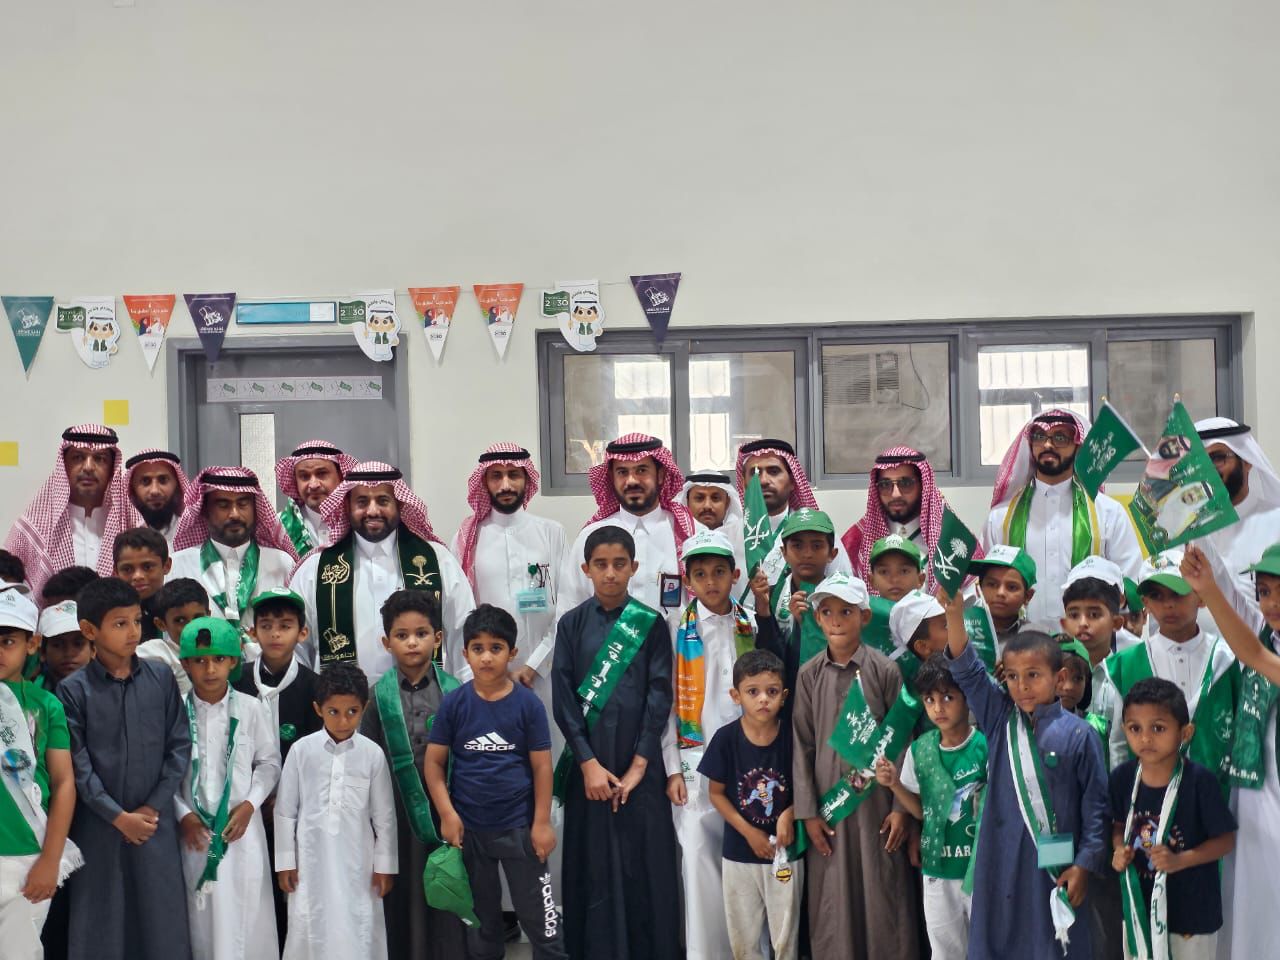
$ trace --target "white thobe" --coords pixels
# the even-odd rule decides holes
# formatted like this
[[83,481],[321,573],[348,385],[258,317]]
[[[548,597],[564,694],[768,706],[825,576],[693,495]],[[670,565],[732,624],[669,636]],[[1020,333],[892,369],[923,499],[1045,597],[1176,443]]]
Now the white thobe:
[[[1065,481],[1055,484],[1036,482],[1027,524],[1025,550],[1036,563],[1036,587],[1034,596],[1027,606],[1027,621],[1034,623],[1057,623],[1064,613],[1061,597],[1061,588],[1072,568],[1072,530],[1073,484]],[[1102,543],[1098,545],[1100,554],[1118,565],[1126,577],[1137,579],[1142,560],[1136,534],[1125,509],[1120,503],[1100,493],[1094,500]],[[989,552],[993,545],[1004,543],[1004,522],[1012,500],[991,510],[981,539],[984,550]]]
[[136,655],[142,659],[148,659],[164,663],[174,673],[182,698],[189,694],[193,685],[178,655],[178,648],[167,635],[140,643],[136,650]]
[[180,515],[175,513],[163,528],[157,530],[165,539],[172,553],[173,542],[178,526]]
[[328,547],[332,541],[332,532],[320,513],[303,504],[299,512],[302,518],[304,527],[314,547]]
[[1235,508],[1240,522],[1209,534],[1204,539],[1210,542],[1222,559],[1228,573],[1242,593],[1250,597],[1254,596],[1253,575],[1246,570],[1249,566],[1258,561],[1265,550],[1280,541],[1280,508],[1266,508],[1256,494],[1252,492]]
[[[188,910],[193,960],[277,960],[279,952],[272,895],[272,877],[261,807],[278,783],[281,769],[280,753],[265,709],[256,699],[228,688],[227,694],[216,705],[194,698],[202,782],[201,805],[213,815],[218,808],[224,783],[228,729],[232,713],[238,718],[228,810],[247,800],[255,808],[244,835],[227,846],[214,886],[198,896],[194,891],[207,861],[207,850],[194,851],[182,845],[182,861],[187,884]],[[191,766],[174,801],[179,821],[195,809]]]
[[96,570],[109,509],[105,503],[96,507],[90,512],[74,504],[68,503],[67,509],[71,524],[72,544],[76,564]]
[[[233,620],[239,619],[245,629],[252,623],[252,610],[239,610],[237,593],[244,559],[249,542],[234,548],[211,540],[220,560],[203,570],[200,557],[201,547],[197,546],[178,551],[173,555],[171,568],[165,582],[184,577],[198,580],[210,596],[212,613]],[[286,553],[277,549],[260,545],[257,575],[251,599],[273,588],[286,586],[295,561]],[[226,607],[219,611],[211,598],[225,593]]]
[[[682,853],[681,865],[686,901],[685,917],[687,957],[691,960],[717,960],[731,955],[726,921],[721,876],[723,833],[728,828],[710,800],[708,779],[697,771],[705,748],[679,749],[677,719],[674,706],[661,744],[666,776],[683,773],[689,798],[685,807],[673,807],[673,818]],[[735,638],[736,621],[732,611],[723,615],[712,614],[699,600],[697,608],[698,632],[703,644],[704,700],[701,715],[704,743],[708,744],[718,729],[741,718],[741,709],[731,698],[733,666],[737,656]],[[678,610],[668,617],[674,651],[684,610]]]
[[[357,660],[372,684],[394,665],[394,659],[381,643],[384,635],[381,606],[392,593],[405,587],[399,565],[398,532],[376,543],[354,534],[352,596]],[[442,597],[442,624],[436,625],[444,631],[444,667],[463,683],[471,678],[471,672],[462,655],[462,625],[475,605],[470,585],[458,561],[441,543],[431,543],[439,567]],[[304,598],[309,636],[297,649],[297,654],[305,664],[319,670],[316,596],[317,576],[321,553],[314,550],[302,564],[290,582],[290,588]]]
[[635,541],[638,568],[628,584],[629,595],[664,614],[675,608],[661,606],[660,586],[662,575],[679,576],[676,539],[672,515],[660,507],[641,517],[620,510],[611,516],[583,528],[564,557],[558,584],[559,594],[556,610],[557,619],[595,594],[591,584],[581,569],[587,537],[595,529],[605,526],[617,526],[631,533]]
[[381,747],[358,732],[339,744],[324,729],[299,739],[291,749],[284,766],[274,807],[276,871],[298,870],[298,887],[288,898],[288,935],[283,954],[284,960],[385,960],[387,953],[382,901],[372,888],[372,873],[394,874],[398,873],[397,830],[392,779]]

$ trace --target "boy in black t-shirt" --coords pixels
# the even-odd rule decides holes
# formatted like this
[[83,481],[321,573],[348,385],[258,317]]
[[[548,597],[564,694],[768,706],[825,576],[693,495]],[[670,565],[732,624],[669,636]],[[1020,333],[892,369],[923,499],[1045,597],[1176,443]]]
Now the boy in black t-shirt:
[[757,649],[743,654],[734,664],[731,697],[744,711],[740,721],[724,725],[714,734],[698,768],[710,783],[710,799],[731,829],[724,830],[722,871],[725,911],[733,956],[753,956],[766,923],[775,960],[792,960],[796,957],[804,861],[775,865],[776,848],[788,846],[794,838],[791,732],[779,715],[788,693],[784,685],[784,664],[774,653]]
[[[1172,682],[1155,677],[1137,681],[1124,698],[1123,723],[1129,746],[1137,758],[1117,766],[1109,778],[1113,819],[1113,868],[1122,874],[1121,882],[1126,904],[1125,933],[1126,955],[1207,958],[1215,957],[1217,932],[1223,923],[1218,862],[1234,848],[1236,823],[1222,796],[1216,776],[1208,769],[1181,756],[1194,731],[1182,691]],[[1168,944],[1152,943],[1166,925]]]
[[[544,706],[534,692],[509,678],[508,667],[515,653],[516,624],[509,612],[483,603],[467,617],[463,627],[465,657],[474,674],[473,680],[446,694],[431,726],[424,764],[427,787],[440,819],[440,834],[446,843],[462,848],[480,927],[467,929],[467,955],[480,960],[504,957],[504,929],[498,869],[501,863],[515,912],[538,960],[560,960],[566,958],[547,860],[557,841],[550,820],[552,781],[549,726]],[[453,768],[448,783],[445,774],[452,755]]]

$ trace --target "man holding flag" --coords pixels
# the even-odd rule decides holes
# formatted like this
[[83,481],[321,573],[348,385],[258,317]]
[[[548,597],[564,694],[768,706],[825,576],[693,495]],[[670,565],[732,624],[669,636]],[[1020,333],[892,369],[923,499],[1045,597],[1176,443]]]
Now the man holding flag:
[[1090,429],[1087,419],[1074,412],[1056,407],[1036,415],[1025,425],[1001,462],[993,494],[992,507],[981,541],[985,551],[1000,543],[1023,548],[1035,561],[1039,586],[1027,609],[1028,620],[1056,623],[1063,614],[1060,589],[1074,565],[1090,555],[1101,555],[1115,562],[1127,576],[1135,577],[1142,561],[1136,535],[1123,506],[1103,493],[1091,494],[1075,473],[1075,459]]

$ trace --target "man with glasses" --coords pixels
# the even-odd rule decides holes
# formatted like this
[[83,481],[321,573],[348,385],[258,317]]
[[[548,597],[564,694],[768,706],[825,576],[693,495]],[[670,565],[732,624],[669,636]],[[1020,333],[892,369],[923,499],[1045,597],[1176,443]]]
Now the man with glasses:
[[1137,536],[1123,505],[1102,493],[1091,499],[1073,472],[1076,454],[1089,428],[1088,420],[1071,411],[1057,408],[1037,414],[1019,433],[1003,459],[998,472],[989,517],[981,538],[984,550],[1000,543],[1025,549],[1036,562],[1037,589],[1027,608],[1028,621],[1056,625],[1063,614],[1061,589],[1071,569],[1089,555],[1100,555],[1116,563],[1127,576],[1136,579],[1141,561]]
[[[863,517],[846,531],[842,539],[844,551],[852,562],[855,574],[869,584],[871,580],[870,554],[875,543],[883,537],[895,534],[912,540],[925,556],[931,556],[940,531],[945,502],[936,485],[933,469],[924,454],[907,446],[899,446],[885,450],[876,458],[871,469],[866,510]],[[937,584],[930,566],[925,589],[930,593],[936,592]]]

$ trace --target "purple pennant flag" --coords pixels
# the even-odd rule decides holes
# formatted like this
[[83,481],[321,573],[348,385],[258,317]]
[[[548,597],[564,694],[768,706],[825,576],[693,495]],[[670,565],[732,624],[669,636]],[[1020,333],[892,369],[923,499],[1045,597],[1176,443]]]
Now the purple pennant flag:
[[235,303],[236,293],[221,293],[219,294],[184,294],[184,298],[209,362],[217,362]]
[[634,289],[653,332],[658,345],[661,346],[666,335],[681,275],[679,272],[668,274],[642,275],[630,276]]

